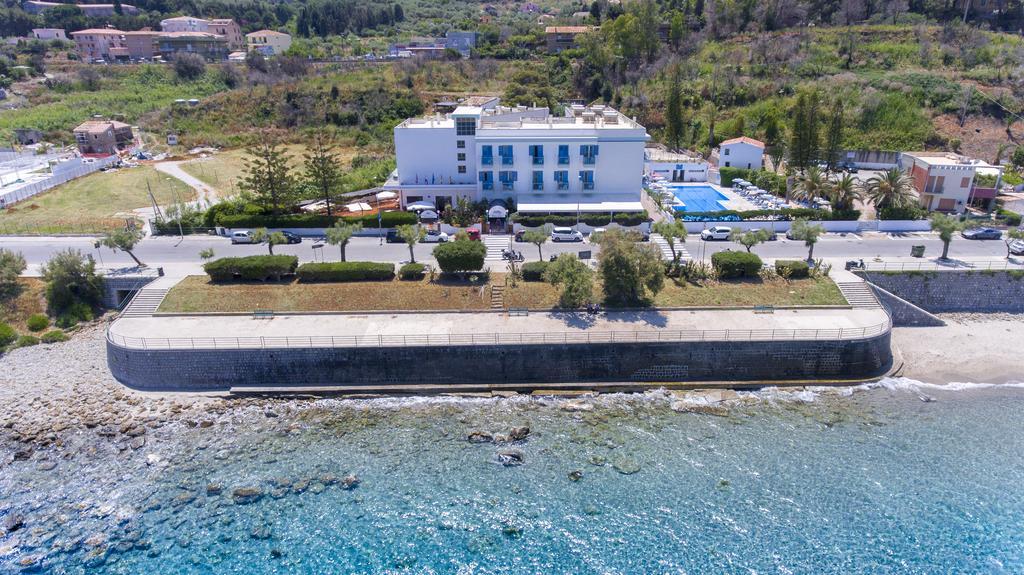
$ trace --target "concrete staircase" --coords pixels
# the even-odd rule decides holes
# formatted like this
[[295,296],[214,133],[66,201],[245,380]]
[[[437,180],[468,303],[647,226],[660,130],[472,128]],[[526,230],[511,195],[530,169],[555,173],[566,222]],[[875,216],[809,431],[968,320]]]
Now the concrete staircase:
[[[667,241],[662,235],[654,233],[650,233],[650,242],[657,246],[661,253],[663,260],[672,260],[672,250]],[[677,242],[676,247],[676,251],[680,256],[680,261],[685,261],[692,258],[682,242]]]
[[129,303],[120,314],[121,317],[145,317],[152,316],[156,311],[168,293],[169,289],[147,287],[139,290]]
[[882,307],[875,295],[867,283],[863,282],[836,282],[839,289],[848,302],[853,308],[864,309],[877,309]]
[[485,257],[485,261],[502,261],[502,250],[508,248],[510,244],[510,236],[506,235],[484,235],[483,241],[487,249]]
[[491,285],[491,294],[490,309],[495,310],[504,310],[504,293],[505,285]]

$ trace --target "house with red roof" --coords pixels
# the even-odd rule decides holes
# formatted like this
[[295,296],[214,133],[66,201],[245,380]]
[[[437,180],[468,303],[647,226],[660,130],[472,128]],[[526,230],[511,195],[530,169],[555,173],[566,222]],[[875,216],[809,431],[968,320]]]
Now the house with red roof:
[[758,140],[744,136],[721,142],[718,155],[718,167],[732,167],[746,169],[760,169],[764,167],[764,160],[765,144]]

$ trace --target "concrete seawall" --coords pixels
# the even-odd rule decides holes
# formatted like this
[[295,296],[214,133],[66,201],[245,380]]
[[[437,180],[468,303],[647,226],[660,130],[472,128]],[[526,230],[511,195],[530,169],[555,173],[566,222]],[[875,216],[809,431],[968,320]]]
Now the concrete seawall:
[[869,378],[885,371],[892,362],[888,328],[881,334],[860,339],[765,341],[725,341],[494,345],[386,347],[304,347],[269,349],[174,349],[152,350],[123,347],[107,339],[108,366],[116,379],[130,388],[149,391],[225,391],[238,386],[360,386],[473,384],[482,386],[503,385],[526,390],[553,383],[630,382],[640,389],[646,384],[699,381],[773,381],[803,379],[842,379]]
[[1024,313],[1024,271],[950,270],[944,271],[889,272],[856,272],[865,280],[931,313],[973,312],[978,313]]

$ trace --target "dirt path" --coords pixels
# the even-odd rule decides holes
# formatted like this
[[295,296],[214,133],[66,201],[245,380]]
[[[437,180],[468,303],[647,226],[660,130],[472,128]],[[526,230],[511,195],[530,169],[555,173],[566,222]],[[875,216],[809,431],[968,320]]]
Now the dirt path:
[[197,195],[197,202],[201,205],[212,205],[218,201],[218,194],[216,190],[204,182],[182,170],[180,166],[183,161],[167,161],[153,164],[153,166],[156,170],[173,177],[183,182],[194,189]]

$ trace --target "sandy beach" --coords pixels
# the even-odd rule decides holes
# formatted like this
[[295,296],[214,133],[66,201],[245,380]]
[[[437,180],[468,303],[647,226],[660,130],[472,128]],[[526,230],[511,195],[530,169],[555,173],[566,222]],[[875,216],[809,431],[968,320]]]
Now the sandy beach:
[[1024,337],[1024,316],[1009,314],[939,314],[948,326],[921,328],[897,328],[893,330],[892,342],[902,355],[905,365],[900,375],[916,380],[938,384],[954,382],[995,383],[1024,382],[1024,364],[1021,347]]

